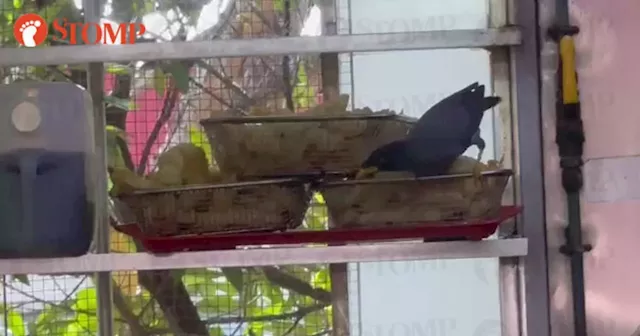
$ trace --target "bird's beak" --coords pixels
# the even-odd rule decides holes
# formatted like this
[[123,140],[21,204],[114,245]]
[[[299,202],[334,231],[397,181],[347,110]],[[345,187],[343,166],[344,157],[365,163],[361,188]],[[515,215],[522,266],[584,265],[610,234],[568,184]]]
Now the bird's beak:
[[379,170],[375,167],[368,167],[364,168],[361,168],[356,174],[355,179],[361,179],[371,177],[377,173],[378,171]]

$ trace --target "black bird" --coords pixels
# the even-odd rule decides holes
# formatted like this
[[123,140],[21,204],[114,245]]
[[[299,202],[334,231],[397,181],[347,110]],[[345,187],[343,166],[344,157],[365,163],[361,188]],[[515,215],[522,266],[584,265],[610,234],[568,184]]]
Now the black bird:
[[476,145],[480,150],[479,157],[486,146],[484,140],[480,137],[479,126],[485,111],[494,107],[502,100],[494,96],[484,97],[485,87],[476,82],[453,94],[434,105],[418,120],[406,138],[382,146],[372,152],[362,165],[358,177],[380,171],[407,171],[412,172],[418,177],[440,175],[445,174],[453,162],[472,145]]

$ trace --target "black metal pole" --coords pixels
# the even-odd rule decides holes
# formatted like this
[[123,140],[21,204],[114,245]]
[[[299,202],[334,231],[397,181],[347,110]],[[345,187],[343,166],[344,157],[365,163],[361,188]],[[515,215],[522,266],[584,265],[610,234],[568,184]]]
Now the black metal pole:
[[582,231],[580,195],[583,185],[582,167],[583,163],[583,145],[585,137],[581,115],[578,87],[578,77],[575,66],[575,46],[573,36],[579,32],[578,28],[570,25],[568,4],[568,0],[556,0],[556,24],[550,31],[550,36],[558,43],[560,59],[558,71],[558,88],[556,123],[556,142],[558,146],[562,173],[562,184],[567,196],[567,220],[568,224],[565,230],[565,244],[561,247],[561,252],[570,258],[574,324],[574,336],[587,336],[584,272],[584,263],[583,254],[591,249],[590,245],[582,244]]

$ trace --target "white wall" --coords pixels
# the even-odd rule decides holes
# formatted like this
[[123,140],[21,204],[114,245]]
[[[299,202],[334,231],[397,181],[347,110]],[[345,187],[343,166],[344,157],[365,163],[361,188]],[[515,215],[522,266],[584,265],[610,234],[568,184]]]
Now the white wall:
[[[421,262],[387,262],[350,264],[350,298],[353,335],[494,336],[500,335],[498,264],[496,259],[479,259]],[[438,50],[378,53],[362,53],[343,57],[341,73],[346,75],[341,79],[343,92],[351,94],[356,107],[387,108],[403,110],[405,114],[418,117],[432,105],[445,96],[475,81],[490,85],[489,54],[483,50]],[[470,0],[351,0],[350,20],[353,33],[365,33],[486,28],[487,7],[484,1]],[[491,113],[487,113],[481,127],[483,137],[487,143],[485,159],[491,159],[495,155],[493,119]],[[348,33],[349,9],[344,0],[340,6],[340,33]],[[477,150],[473,148],[467,153],[474,156]],[[348,77],[352,69],[353,79]]]

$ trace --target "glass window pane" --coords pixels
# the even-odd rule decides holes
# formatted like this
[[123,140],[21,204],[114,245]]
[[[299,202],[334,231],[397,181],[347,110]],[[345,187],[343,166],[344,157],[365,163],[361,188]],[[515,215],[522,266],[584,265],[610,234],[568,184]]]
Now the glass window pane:
[[[499,323],[500,315],[498,259],[491,259],[364,263],[350,265],[350,284],[357,283],[349,289],[353,335],[440,335],[467,336],[471,335],[494,336],[500,335]],[[341,91],[352,95],[354,107],[368,106],[373,109],[391,108],[417,118],[439,100],[475,81],[485,84],[491,93],[491,71],[488,52],[484,50],[457,49],[449,50],[410,51],[343,55],[341,65]],[[406,0],[388,1],[353,0],[349,5],[344,0],[340,6],[340,33],[379,33],[409,31],[468,29],[479,29],[487,27],[488,10],[486,2],[473,0],[437,1]],[[483,160],[496,158],[493,117],[489,111],[481,123],[481,133],[487,144]],[[477,150],[474,146],[465,154],[476,156]]]

